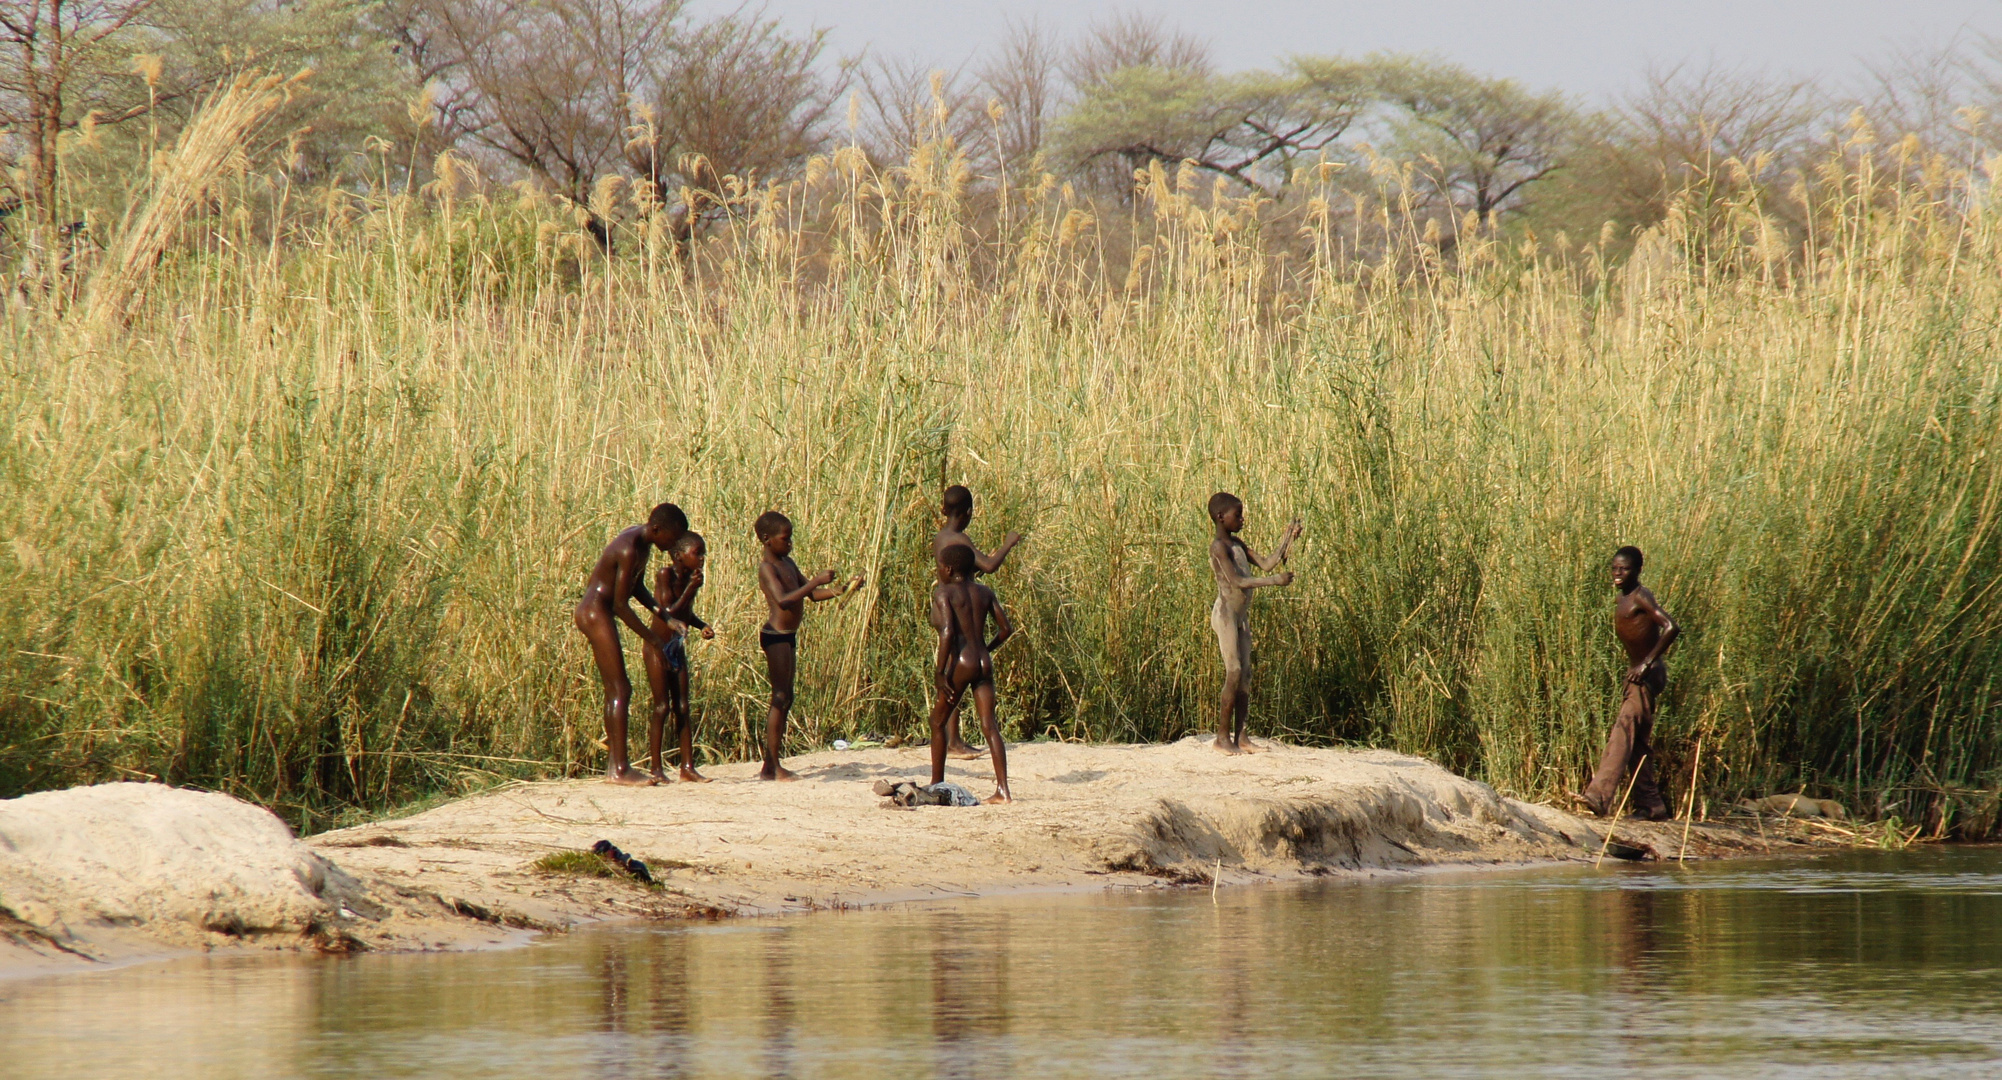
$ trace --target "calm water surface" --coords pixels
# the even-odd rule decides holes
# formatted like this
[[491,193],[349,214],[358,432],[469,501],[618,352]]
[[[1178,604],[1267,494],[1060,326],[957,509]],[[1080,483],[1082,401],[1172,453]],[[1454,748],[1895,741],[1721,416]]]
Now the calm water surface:
[[89,975],[0,982],[0,1076],[603,1077],[742,1076],[854,1077],[1277,1076],[1452,1077],[2002,1077],[2002,848],[1958,848],[1794,861],[1423,876],[1307,887],[1107,895],[1003,899],[875,912],[576,934],[512,951],[457,956],[190,960]]

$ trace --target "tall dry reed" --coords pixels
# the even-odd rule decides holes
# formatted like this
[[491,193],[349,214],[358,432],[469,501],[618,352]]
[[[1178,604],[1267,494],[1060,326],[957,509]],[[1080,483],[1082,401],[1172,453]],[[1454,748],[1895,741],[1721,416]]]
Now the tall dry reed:
[[1418,235],[1367,266],[1348,259],[1358,220],[1396,236],[1400,198],[1308,191],[1295,219],[1158,171],[1136,198],[1132,257],[1113,260],[1094,210],[1046,184],[1014,192],[972,229],[962,165],[937,146],[886,176],[844,151],[795,186],[749,191],[693,251],[679,249],[650,192],[599,191],[598,215],[621,224],[606,255],[576,209],[479,184],[454,166],[426,193],[327,194],[311,209],[259,210],[255,173],[218,184],[214,215],[185,225],[113,348],[90,320],[15,310],[0,341],[0,537],[0,788],[144,775],[218,788],[274,805],[305,825],[499,776],[571,774],[598,765],[599,689],[568,613],[600,545],[662,498],[681,503],[711,543],[703,610],[722,633],[693,651],[700,740],[712,756],[744,755],[764,708],[750,521],[772,506],[794,517],[801,565],[867,573],[869,589],[808,615],[792,745],[918,729],[926,690],[928,542],[941,483],[968,482],[979,498],[975,537],[1029,536],[995,584],[1022,631],[1000,656],[1003,720],[1012,738],[1169,739],[1210,725],[1220,665],[1207,627],[1206,496],[1222,487],[1247,499],[1254,545],[1303,517],[1295,586],[1260,596],[1252,730],[1310,742],[1382,745],[1429,755],[1526,796],[1576,787],[1599,747],[1619,676],[1605,564],[1619,543],[1647,549],[1646,580],[1688,629],[1674,657],[1656,754],[1678,791],[1700,735],[1705,794],[1809,785],[1909,816],[1978,801],[2002,767],[1997,527],[2002,221],[1971,177],[1880,181],[1860,154],[1838,151],[1800,193],[1817,230],[1806,250],[1777,249],[1757,204],[1671,217],[1622,269],[1602,266],[1597,249]]

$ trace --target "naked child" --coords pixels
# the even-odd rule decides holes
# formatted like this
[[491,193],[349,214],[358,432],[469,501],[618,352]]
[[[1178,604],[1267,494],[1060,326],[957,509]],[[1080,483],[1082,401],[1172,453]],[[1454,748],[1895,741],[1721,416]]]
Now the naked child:
[[[930,717],[931,739],[931,784],[944,782],[948,746],[946,733],[965,694],[971,691],[992,759],[997,789],[985,802],[993,805],[1013,801],[1007,775],[1006,746],[998,726],[992,654],[1012,635],[1012,626],[992,589],[974,580],[975,550],[968,544],[953,544],[940,553],[941,581],[933,588],[932,621],[939,630],[934,666],[937,697]],[[991,641],[984,636],[989,620],[997,629]]]
[[1212,629],[1216,633],[1224,665],[1224,680],[1220,697],[1218,733],[1213,745],[1218,751],[1233,755],[1260,750],[1244,735],[1248,717],[1251,649],[1248,612],[1253,589],[1292,584],[1295,575],[1289,570],[1266,576],[1254,576],[1254,569],[1270,571],[1284,563],[1295,540],[1303,533],[1298,519],[1288,524],[1275,551],[1268,558],[1259,559],[1237,535],[1245,525],[1245,504],[1232,493],[1218,492],[1209,499],[1208,512],[1216,530],[1208,553],[1218,592],[1211,616]]
[[[962,485],[953,485],[944,490],[941,502],[942,524],[934,539],[933,552],[941,582],[947,577],[942,554],[953,545],[964,545],[973,551],[975,574],[990,574],[998,571],[1021,538],[1018,532],[1009,532],[995,552],[982,554],[967,534],[974,508],[974,501],[969,489]],[[977,759],[982,752],[965,742],[962,728],[956,712],[947,727],[947,753],[954,758]],[[933,614],[935,630],[945,630],[938,622],[936,609]]]
[[607,781],[620,784],[643,785],[652,782],[629,763],[628,728],[632,690],[617,626],[622,621],[647,646],[664,651],[668,643],[630,607],[635,599],[673,628],[681,625],[648,591],[643,581],[651,550],[670,546],[687,531],[687,516],[673,503],[656,505],[647,522],[621,531],[605,549],[587,579],[584,595],[574,614],[575,625],[589,643],[605,692],[605,726],[608,751]]

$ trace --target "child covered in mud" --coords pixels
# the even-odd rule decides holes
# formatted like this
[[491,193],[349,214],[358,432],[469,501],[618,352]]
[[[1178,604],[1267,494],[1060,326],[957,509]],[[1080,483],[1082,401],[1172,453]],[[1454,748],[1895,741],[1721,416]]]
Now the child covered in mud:
[[574,613],[574,623],[589,645],[603,685],[609,783],[645,785],[652,781],[630,765],[628,741],[629,708],[632,689],[616,624],[623,621],[644,645],[665,651],[667,644],[630,606],[635,599],[673,628],[679,622],[648,592],[643,581],[652,549],[669,547],[687,531],[687,516],[672,502],[654,507],[647,522],[622,530],[605,549],[587,579],[584,595]]
[[1613,616],[1613,628],[1631,663],[1623,682],[1621,704],[1599,765],[1581,798],[1598,817],[1618,812],[1614,802],[1621,779],[1632,769],[1634,776],[1629,796],[1636,816],[1663,821],[1672,814],[1657,784],[1652,753],[1651,733],[1659,697],[1665,688],[1666,672],[1664,657],[1681,630],[1639,580],[1644,558],[1639,548],[1625,545],[1614,554],[1610,568],[1611,581],[1619,594]]
[[673,713],[680,750],[679,780],[686,782],[707,782],[693,767],[693,740],[689,701],[691,675],[686,646],[687,628],[698,629],[705,639],[713,639],[715,631],[693,611],[693,603],[703,583],[703,569],[706,559],[706,543],[700,534],[689,530],[670,545],[668,563],[657,572],[653,592],[675,623],[657,615],[652,627],[665,643],[665,648],[656,648],[649,642],[642,650],[654,698],[649,729],[649,757],[653,782],[667,783],[663,760],[663,738],[666,718]]
[[1253,568],[1270,571],[1284,563],[1294,541],[1303,533],[1301,523],[1297,519],[1288,524],[1276,550],[1268,559],[1259,559],[1237,535],[1245,525],[1244,503],[1233,494],[1219,491],[1210,497],[1207,509],[1215,528],[1209,556],[1218,592],[1210,621],[1217,636],[1224,666],[1218,733],[1213,744],[1218,751],[1232,755],[1260,751],[1245,735],[1248,712],[1251,648],[1248,613],[1252,589],[1290,585],[1295,576],[1290,570],[1263,577],[1253,577]]
[[758,779],[790,781],[797,777],[780,765],[784,730],[793,700],[797,653],[797,631],[803,619],[804,601],[824,602],[861,587],[865,579],[859,574],[841,588],[828,588],[837,575],[828,569],[807,580],[791,558],[793,525],[789,518],[777,511],[767,511],[755,521],[754,532],[763,549],[758,571],[760,588],[768,606],[768,619],[760,631],[760,646],[766,657],[771,690],[763,763]]
[[[952,544],[939,553],[940,580],[932,592],[932,623],[939,629],[935,666],[937,699],[930,717],[931,739],[931,784],[943,783],[948,750],[947,735],[963,696],[970,690],[992,758],[997,788],[985,803],[996,804],[1012,802],[1007,773],[1006,750],[995,715],[996,702],[992,653],[1012,635],[1012,626],[992,589],[974,580],[976,553],[969,544]],[[986,624],[991,620],[997,631],[992,641],[985,638]]]
[[[941,502],[942,524],[934,539],[933,554],[942,581],[946,580],[943,553],[953,545],[965,545],[974,553],[974,572],[991,574],[999,570],[1012,550],[1022,539],[1018,532],[1008,532],[995,552],[983,554],[966,533],[972,519],[974,504],[970,489],[956,484],[945,489]],[[979,757],[981,752],[966,743],[956,711],[948,728],[947,754],[953,758],[970,759]],[[934,621],[935,629],[945,630]]]

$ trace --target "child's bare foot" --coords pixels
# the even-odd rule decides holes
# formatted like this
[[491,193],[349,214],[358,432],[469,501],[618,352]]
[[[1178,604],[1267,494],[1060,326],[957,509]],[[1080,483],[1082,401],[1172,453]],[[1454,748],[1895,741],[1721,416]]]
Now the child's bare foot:
[[1012,798],[1005,790],[997,790],[997,792],[983,801],[984,804],[991,805],[1008,804],[1012,802]]
[[760,772],[757,779],[769,781],[794,781],[798,779],[797,775],[781,766],[774,765]]
[[649,786],[651,782],[644,773],[629,767],[609,769],[605,778],[607,782],[627,786]]
[[709,778],[702,776],[692,767],[684,766],[679,769],[678,777],[681,782],[707,783],[711,782]]
[[1256,742],[1248,736],[1240,737],[1238,744],[1241,751],[1246,754],[1266,753],[1271,747]]
[[947,749],[947,757],[964,760],[980,758],[986,754],[985,749],[977,749],[960,740],[949,742]]
[[1216,750],[1224,754],[1236,756],[1247,752],[1235,742],[1230,740],[1223,735],[1219,734],[1211,745]]
[[669,778],[662,769],[655,769],[650,771],[649,776],[649,784],[656,786],[666,784],[670,782]]

